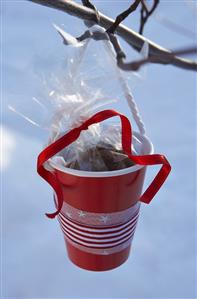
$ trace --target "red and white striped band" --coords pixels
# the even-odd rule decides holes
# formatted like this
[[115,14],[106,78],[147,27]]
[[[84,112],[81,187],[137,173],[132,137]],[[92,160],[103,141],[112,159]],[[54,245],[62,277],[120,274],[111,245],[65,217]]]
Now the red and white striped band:
[[83,251],[96,254],[111,254],[122,250],[130,245],[133,238],[139,215],[140,203],[135,204],[134,206],[126,210],[120,212],[110,213],[93,213],[82,211],[72,207],[65,203],[58,217],[63,233],[67,241],[76,247]]

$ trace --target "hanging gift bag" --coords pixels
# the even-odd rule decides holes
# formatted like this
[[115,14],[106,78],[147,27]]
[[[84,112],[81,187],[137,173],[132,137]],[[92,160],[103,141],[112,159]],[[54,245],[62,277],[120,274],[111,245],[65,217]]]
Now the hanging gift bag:
[[[57,114],[55,118],[55,124],[50,143],[39,155],[37,167],[38,173],[51,185],[55,192],[54,198],[57,211],[52,214],[46,214],[50,218],[57,216],[64,236],[69,257],[72,262],[82,268],[97,271],[102,271],[115,268],[125,262],[129,254],[138,219],[141,202],[149,204],[166,179],[171,169],[170,165],[164,155],[153,154],[153,145],[145,135],[145,130],[129,88],[120,71],[116,66],[110,43],[107,38],[103,42],[106,48],[138,128],[140,132],[133,132],[131,125],[127,117],[117,111],[109,109],[100,111],[94,114],[92,113],[94,105],[91,101],[80,107],[83,109],[75,109],[70,117],[74,118],[72,125],[67,123],[66,133],[59,132],[60,123],[65,123],[66,109],[62,115]],[[162,165],[153,181],[142,195],[146,167],[153,165]],[[121,126],[107,124],[102,127],[104,121],[119,116]],[[80,61],[84,55],[89,39],[80,48]],[[99,32],[103,32],[101,28]]]

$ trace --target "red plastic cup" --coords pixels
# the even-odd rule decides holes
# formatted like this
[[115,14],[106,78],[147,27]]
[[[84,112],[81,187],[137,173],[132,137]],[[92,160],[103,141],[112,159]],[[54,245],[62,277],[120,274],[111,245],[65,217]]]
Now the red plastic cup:
[[[139,214],[140,204],[139,200],[142,192],[146,168],[145,166],[137,165],[127,168],[119,170],[103,172],[93,172],[70,169],[56,164],[52,159],[50,165],[53,167],[56,178],[61,185],[63,191],[64,201],[61,211],[58,216],[59,221],[64,235],[69,258],[76,265],[84,269],[96,271],[103,271],[112,269],[118,267],[127,260],[130,250]],[[148,138],[137,133],[134,135],[140,140],[142,145],[141,154],[144,155],[153,153],[153,146]]]

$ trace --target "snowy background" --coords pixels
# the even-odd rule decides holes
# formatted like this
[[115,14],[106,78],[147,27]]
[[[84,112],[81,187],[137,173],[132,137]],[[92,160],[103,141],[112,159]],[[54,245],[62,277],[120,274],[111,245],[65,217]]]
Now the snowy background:
[[[23,108],[31,107],[31,98],[37,95],[40,86],[34,83],[34,77],[38,69],[47,70],[48,65],[53,65],[52,57],[57,57],[63,53],[61,41],[51,24],[55,23],[74,35],[79,36],[85,28],[82,21],[61,12],[24,1],[12,0],[1,0],[2,34],[1,45],[3,49],[1,67],[3,73],[2,122],[3,158],[1,162],[1,170],[3,175],[2,202],[2,250],[3,248],[2,298],[144,298],[195,298],[196,261],[195,184],[195,141],[196,85],[194,72],[186,71],[171,66],[149,65],[146,79],[137,86],[134,91],[136,100],[142,113],[148,132],[157,152],[165,153],[172,165],[172,173],[150,206],[143,206],[133,245],[133,249],[128,261],[117,269],[108,272],[96,273],[79,269],[68,260],[62,235],[56,220],[52,221],[43,216],[45,212],[53,211],[52,192],[48,185],[36,174],[36,158],[47,138],[43,131],[27,122],[7,109],[8,104]],[[162,1],[158,10],[158,15],[168,18],[195,33],[195,1],[180,1]],[[194,44],[188,32],[185,37],[163,26],[155,15],[145,27],[145,36],[166,47],[172,49]],[[129,5],[130,1],[109,1],[94,1],[99,9],[105,14],[114,17]],[[135,13],[124,23],[137,30],[139,14]],[[128,114],[126,104],[120,104],[120,110]],[[146,185],[154,173],[150,171],[147,177]],[[123,43],[126,50],[131,50]]]

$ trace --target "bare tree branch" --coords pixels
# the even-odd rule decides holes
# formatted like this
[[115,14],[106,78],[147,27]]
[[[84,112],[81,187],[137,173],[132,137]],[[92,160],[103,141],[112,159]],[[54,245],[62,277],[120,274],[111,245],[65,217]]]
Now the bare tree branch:
[[136,71],[143,65],[151,62],[152,63],[157,63],[170,64],[171,60],[174,59],[175,56],[180,55],[186,55],[190,54],[197,53],[197,47],[192,47],[192,48],[177,50],[170,52],[172,53],[165,54],[161,54],[158,56],[153,56],[140,60],[128,63],[125,63],[122,58],[116,60],[119,62],[117,63],[120,68],[125,71],[129,71],[133,70]]
[[[83,6],[73,1],[69,0],[26,0],[31,1],[36,3],[63,11],[71,15],[75,16],[84,20],[90,20],[95,21],[95,11],[89,8]],[[125,26],[121,24],[116,28],[116,33],[120,36],[132,46],[139,51],[140,51],[145,41],[149,43],[149,51],[150,57],[155,56],[165,55],[171,53],[170,51],[145,38],[134,31]],[[197,70],[197,63],[188,59],[180,58],[182,57],[173,56],[168,64],[176,66],[180,68],[191,70]],[[100,20],[100,25],[107,29],[114,23],[114,20],[104,15],[99,12]],[[161,60],[155,63],[163,63]]]
[[96,7],[88,0],[82,0],[83,5],[94,10],[95,14],[95,22],[98,23],[100,22],[100,16],[98,11]]
[[153,4],[151,9],[149,10],[145,2],[145,0],[141,0],[142,4],[141,13],[140,11],[141,16],[140,21],[140,26],[139,33],[142,34],[144,29],[144,27],[148,19],[153,13],[157,7],[159,3],[159,0],[154,0]]
[[134,11],[136,10],[138,6],[141,2],[141,0],[135,0],[133,4],[126,10],[117,16],[115,21],[106,31],[108,34],[113,33],[114,33],[121,22],[126,18]]
[[[128,63],[123,60],[127,57],[121,47],[117,38],[114,34],[109,34],[105,32],[96,31],[92,32],[88,30],[87,31],[75,40],[82,41],[88,38],[91,38],[95,40],[110,40],[114,48],[116,55],[117,63],[119,67],[123,70],[128,71],[132,71],[132,70],[136,71],[143,65],[150,62],[152,63],[156,63],[169,64],[172,59],[177,55],[186,55],[190,54],[197,53],[197,47],[193,47],[176,50],[166,54],[161,54],[158,56],[156,55],[135,61],[130,62]],[[66,39],[65,38],[61,33],[58,28],[57,29],[59,33],[63,39],[64,44],[68,45],[67,38]]]

